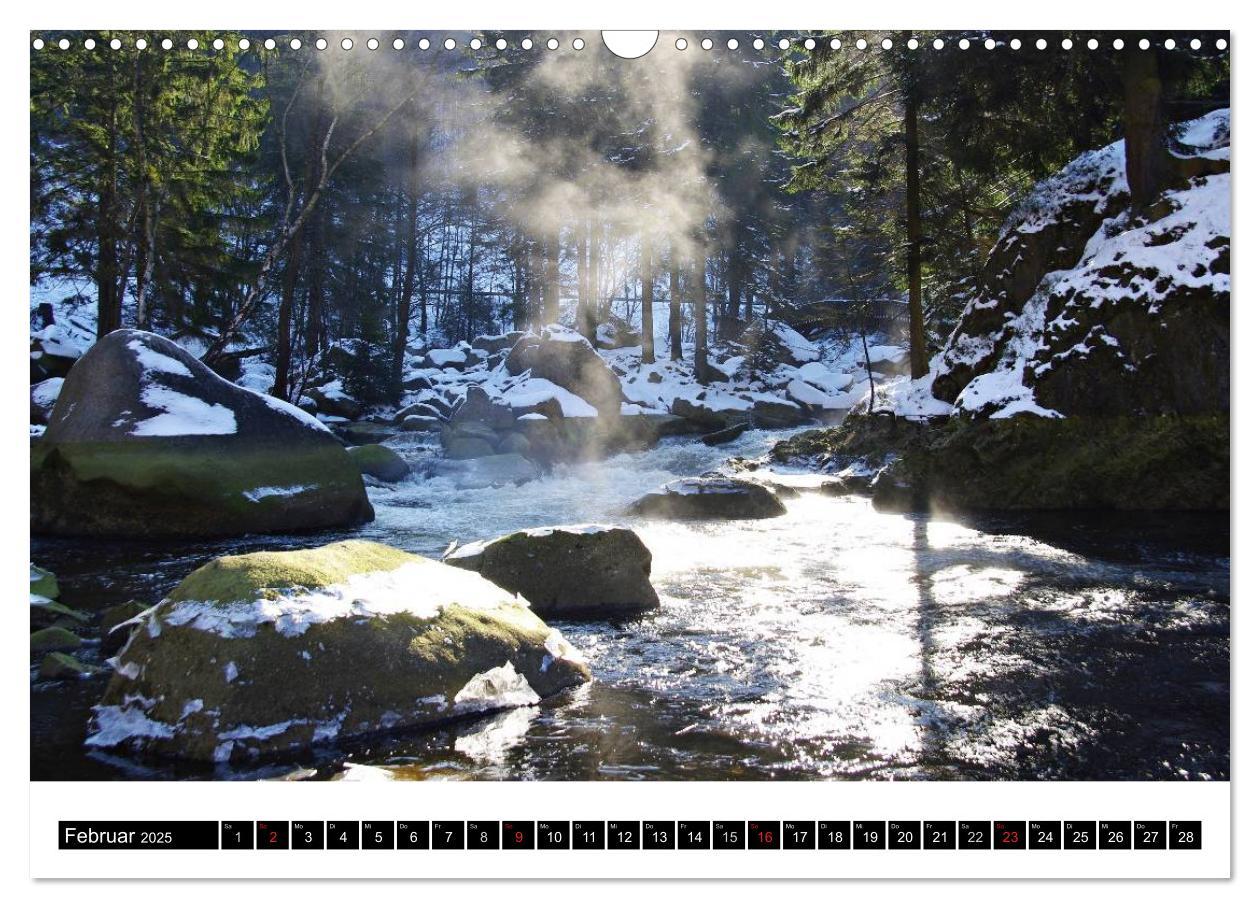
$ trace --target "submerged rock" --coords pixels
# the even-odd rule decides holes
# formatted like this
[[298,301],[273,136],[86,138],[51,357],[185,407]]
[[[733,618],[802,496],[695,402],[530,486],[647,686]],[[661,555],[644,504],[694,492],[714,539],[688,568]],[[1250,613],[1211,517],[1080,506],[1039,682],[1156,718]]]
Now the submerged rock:
[[433,475],[449,477],[457,488],[465,489],[507,485],[517,485],[537,479],[541,474],[541,469],[537,464],[516,453],[490,455],[460,460],[441,460],[431,461],[426,465]]
[[763,486],[753,482],[725,477],[701,477],[674,481],[642,497],[630,507],[629,512],[636,515],[680,519],[756,519],[780,516],[786,513],[786,508],[775,494]]
[[377,444],[371,444],[348,448],[348,452],[363,474],[371,476],[384,482],[398,482],[406,478],[410,472],[410,468],[405,460],[390,448]]
[[535,613],[548,618],[586,617],[617,618],[638,614],[659,606],[659,599],[650,581],[652,555],[634,531],[621,527],[586,525],[562,527],[544,527],[520,531],[486,542],[475,542],[459,547],[444,559],[445,563],[476,572],[497,585],[527,598]]
[[230,384],[174,343],[147,332],[120,330],[101,340],[75,364],[64,384],[45,435],[31,448],[31,525],[34,532],[135,537],[220,536],[259,532],[300,531],[362,523],[373,516],[359,471],[336,438],[316,420],[288,403]]
[[374,543],[351,541],[305,550],[220,557],[191,573],[161,604],[135,618],[136,631],[113,661],[115,672],[92,718],[88,746],[131,748],[200,762],[269,757],[348,737],[430,724],[535,702],[590,679],[589,670],[561,634],[545,625],[522,601],[476,574]]
[[750,427],[746,424],[736,424],[727,428],[706,434],[700,437],[701,442],[709,446],[714,446],[728,443],[737,439]]

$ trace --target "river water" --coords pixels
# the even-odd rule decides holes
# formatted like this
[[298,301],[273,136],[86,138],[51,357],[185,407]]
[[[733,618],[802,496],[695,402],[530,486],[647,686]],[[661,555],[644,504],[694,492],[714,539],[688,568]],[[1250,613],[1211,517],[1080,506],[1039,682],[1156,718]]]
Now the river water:
[[[370,491],[378,519],[357,532],[182,545],[35,539],[31,559],[58,574],[66,604],[97,610],[135,597],[153,603],[208,556],[264,548],[309,546],[352,534],[436,557],[454,540],[467,541],[530,526],[615,521],[635,527],[653,554],[653,581],[662,598],[660,611],[625,624],[553,622],[588,657],[596,682],[543,704],[437,729],[362,740],[279,765],[228,768],[140,761],[83,747],[86,719],[105,682],[32,685],[32,779],[209,778],[745,779],[894,778],[921,779],[1225,779],[1229,777],[1229,540],[1227,518],[1173,515],[1010,515],[980,519],[878,514],[866,499],[828,497],[814,491],[822,478],[800,472],[775,477],[803,489],[780,519],[727,522],[662,522],[620,517],[628,502],[664,482],[719,467],[731,455],[756,456],[770,449],[775,433],[752,432],[720,450],[676,439],[647,452],[557,469],[551,476],[513,488],[458,490],[447,478],[421,479]],[[421,464],[432,452],[404,438],[396,444],[407,459]]]

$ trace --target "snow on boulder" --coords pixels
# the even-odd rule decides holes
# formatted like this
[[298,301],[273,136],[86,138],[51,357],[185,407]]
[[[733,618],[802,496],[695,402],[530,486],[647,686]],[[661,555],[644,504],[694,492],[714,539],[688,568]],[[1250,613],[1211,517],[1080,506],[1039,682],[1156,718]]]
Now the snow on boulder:
[[799,379],[794,379],[787,385],[787,394],[790,399],[803,406],[815,410],[823,410],[832,411],[849,409],[862,395],[860,391],[829,394],[809,383]]
[[563,416],[567,418],[593,418],[599,415],[595,408],[577,395],[546,379],[531,377],[505,389],[499,397],[501,401],[511,407],[514,412],[528,411],[546,401],[553,400],[559,404]]
[[354,736],[419,726],[536,702],[591,678],[583,660],[559,632],[548,627],[518,598],[473,573],[371,542],[347,541],[312,549],[219,557],[193,572],[162,602],[132,619],[135,631],[111,662],[115,671],[91,721],[86,744],[194,760],[222,762],[269,758]]
[[800,379],[833,394],[849,389],[854,381],[854,377],[848,373],[830,369],[820,362],[811,362],[797,368],[796,373]]
[[676,519],[756,519],[780,516],[786,513],[786,509],[775,494],[763,486],[752,482],[725,477],[702,477],[673,481],[644,496],[631,505],[629,511],[632,515]]
[[320,386],[308,389],[305,396],[317,413],[356,421],[362,414],[362,406],[344,391],[342,379],[335,379]]
[[797,331],[782,321],[770,319],[751,323],[742,333],[738,342],[749,354],[754,368],[764,370],[778,364],[789,364],[798,365],[820,360],[819,348]]
[[819,360],[820,352],[817,346],[785,323],[777,321],[772,321],[767,324],[769,329],[788,350],[793,360],[798,363],[804,363]]
[[650,580],[652,555],[635,532],[623,527],[584,525],[536,528],[520,531],[486,542],[469,543],[456,549],[444,558],[445,563],[476,572],[497,585],[528,600],[535,613],[546,618],[622,618],[655,608],[660,602]]
[[527,334],[513,347],[506,360],[508,373],[519,376],[528,370],[531,377],[544,379],[574,394],[594,407],[602,418],[619,417],[623,398],[620,380],[584,337],[576,332],[559,325],[546,326],[539,334]]
[[64,383],[51,415],[48,430],[31,448],[31,524],[33,531],[71,535],[106,535],[139,537],[218,536],[303,530],[360,524],[373,516],[358,469],[335,437],[314,418],[284,401],[242,388],[226,381],[174,343],[151,333],[120,329],[100,341],[76,363]]
[[47,425],[57,398],[60,392],[65,379],[58,377],[48,379],[31,386],[30,393],[30,423],[40,425]]
[[443,349],[435,349],[428,351],[423,358],[422,365],[427,368],[444,369],[449,368],[462,369],[474,359],[470,350],[465,346],[458,346],[453,348]]
[[977,296],[968,304],[942,355],[932,362],[932,394],[964,415],[986,417],[1020,414],[1120,416],[1220,413],[1229,409],[1230,204],[1229,113],[1226,109],[1171,128],[1181,181],[1142,211],[1130,210],[1122,141],[1084,155],[1038,186],[1007,221],[983,271]]
[[32,365],[32,380],[36,377],[65,377],[75,362],[84,354],[87,345],[70,329],[58,323],[54,323],[30,334],[30,354]]

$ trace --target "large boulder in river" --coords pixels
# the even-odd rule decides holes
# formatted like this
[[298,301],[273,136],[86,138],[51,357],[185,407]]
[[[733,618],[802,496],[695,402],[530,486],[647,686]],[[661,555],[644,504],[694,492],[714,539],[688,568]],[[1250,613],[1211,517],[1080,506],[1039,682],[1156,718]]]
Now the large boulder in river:
[[374,543],[350,541],[307,550],[220,557],[193,572],[160,604],[133,619],[136,629],[112,663],[116,670],[92,719],[87,745],[130,749],[198,761],[221,761],[269,757],[352,736],[435,723],[532,703],[590,679],[589,670],[559,632],[550,628],[518,598],[473,573]]
[[379,444],[368,444],[360,446],[348,448],[348,452],[363,474],[385,482],[398,482],[406,478],[410,472],[410,468],[405,460],[396,452],[389,448]]
[[619,379],[586,339],[576,332],[559,325],[552,325],[542,329],[540,334],[528,334],[521,338],[509,353],[506,362],[509,373],[517,376],[529,369],[533,377],[545,379],[571,392],[596,408],[601,417],[614,418],[620,416],[623,397]]
[[249,533],[300,531],[362,523],[374,517],[359,470],[338,440],[311,416],[283,401],[236,386],[220,377],[176,344],[150,333],[120,329],[100,341],[77,362],[66,379],[44,436],[31,446],[31,525],[33,531],[58,534],[142,537],[223,536]]
[[456,549],[444,559],[448,564],[474,571],[499,586],[525,597],[537,614],[547,618],[621,618],[656,608],[660,601],[650,581],[652,555],[634,531],[621,527],[585,525],[527,529],[486,542],[469,543]]
[[701,477],[678,480],[669,483],[637,500],[628,510],[632,515],[678,519],[756,519],[780,516],[786,513],[786,508],[773,492],[756,483],[727,477]]

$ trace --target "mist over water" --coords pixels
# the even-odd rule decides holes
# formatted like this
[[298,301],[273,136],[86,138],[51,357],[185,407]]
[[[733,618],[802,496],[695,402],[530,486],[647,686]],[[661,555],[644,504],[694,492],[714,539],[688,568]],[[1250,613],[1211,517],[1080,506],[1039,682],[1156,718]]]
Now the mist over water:
[[[553,622],[589,659],[596,683],[540,705],[438,729],[364,740],[293,763],[216,771],[228,777],[270,777],[301,769],[325,779],[348,771],[359,778],[617,779],[914,778],[1198,779],[1228,777],[1228,535],[1221,520],[1116,517],[1011,515],[980,521],[875,513],[866,499],[828,497],[811,490],[823,477],[789,472],[775,478],[803,489],[782,518],[758,521],[666,522],[623,518],[624,505],[662,482],[719,467],[728,456],[764,454],[775,433],[751,432],[723,450],[677,439],[644,453],[558,468],[551,476],[513,488],[458,490],[447,478],[419,479],[371,491],[378,519],[356,534],[436,557],[450,544],[538,525],[612,521],[635,527],[653,554],[653,582],[663,599],[659,611],[627,624]],[[64,541],[37,541],[33,556],[95,607],[171,588],[195,563],[227,550],[316,544],[321,538],[278,537],[146,555],[141,545],[114,566],[117,551]],[[148,764],[83,752],[79,733],[96,690],[73,705],[35,690],[32,744],[34,777],[205,777],[205,767]],[[432,454],[404,439],[399,450],[418,465]]]

